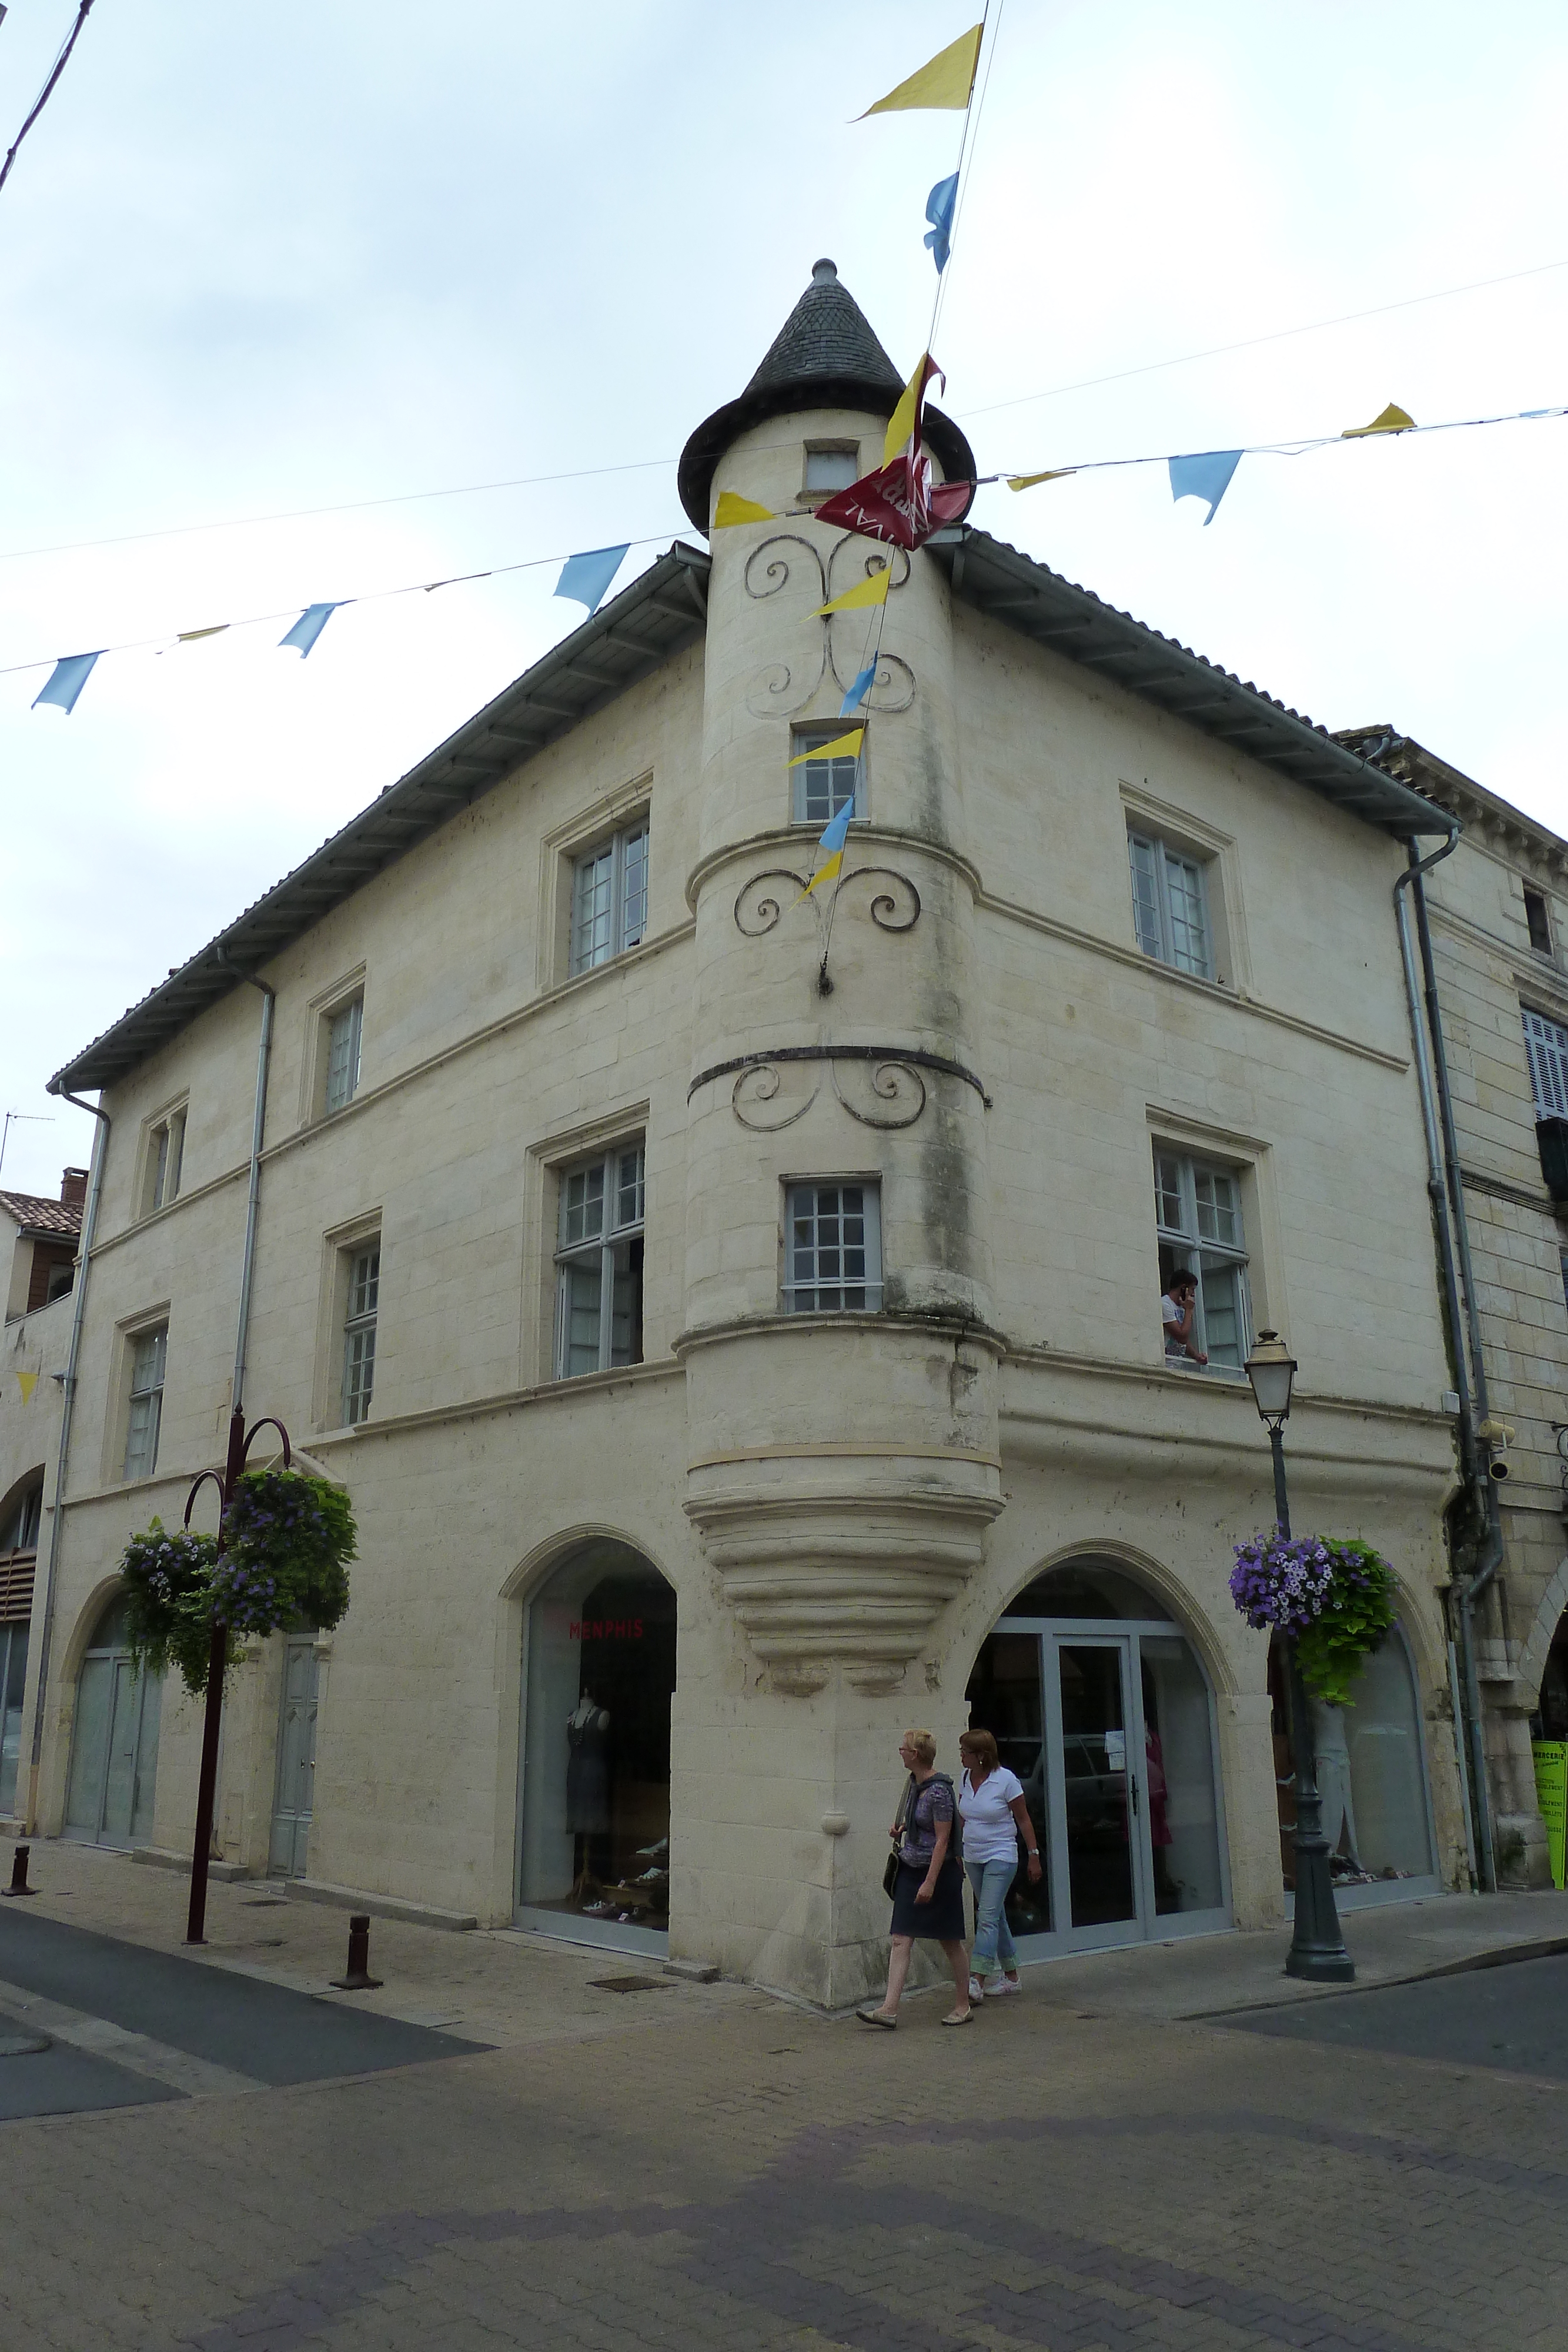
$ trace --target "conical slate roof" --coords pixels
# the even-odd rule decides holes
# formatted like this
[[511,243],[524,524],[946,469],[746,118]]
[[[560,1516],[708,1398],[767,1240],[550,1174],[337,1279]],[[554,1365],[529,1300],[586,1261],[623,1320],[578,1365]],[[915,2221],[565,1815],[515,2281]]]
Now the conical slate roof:
[[[707,531],[713,475],[722,453],[742,432],[771,416],[810,408],[860,409],[888,418],[906,379],[885,352],[852,295],[839,280],[834,262],[825,258],[814,263],[812,278],[739,398],[716,410],[690,436],[681,460],[677,484],[685,510],[699,530]],[[929,405],[925,412],[925,438],[948,480],[975,478],[974,455],[959,427]]]

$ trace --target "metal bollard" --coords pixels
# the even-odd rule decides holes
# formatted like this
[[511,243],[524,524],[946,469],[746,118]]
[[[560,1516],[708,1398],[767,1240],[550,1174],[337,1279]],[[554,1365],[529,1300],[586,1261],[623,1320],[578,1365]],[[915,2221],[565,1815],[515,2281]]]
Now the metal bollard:
[[30,1844],[19,1843],[15,1847],[11,1884],[2,1891],[8,1897],[33,1895],[39,1891],[31,1887],[26,1881],[30,1854]]
[[334,1989],[351,1990],[376,1989],[384,1981],[368,1973],[370,1915],[351,1915],[350,1921],[349,1950],[346,1972],[342,1978],[330,1980]]

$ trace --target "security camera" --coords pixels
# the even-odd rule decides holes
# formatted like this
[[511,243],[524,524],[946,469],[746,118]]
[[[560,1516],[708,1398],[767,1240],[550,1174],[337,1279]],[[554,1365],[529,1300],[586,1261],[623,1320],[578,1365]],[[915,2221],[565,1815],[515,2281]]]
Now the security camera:
[[1517,1434],[1512,1426],[1493,1419],[1489,1419],[1479,1425],[1477,1433],[1486,1445],[1488,1457],[1488,1475],[1496,1484],[1505,1482],[1511,1475],[1508,1449]]

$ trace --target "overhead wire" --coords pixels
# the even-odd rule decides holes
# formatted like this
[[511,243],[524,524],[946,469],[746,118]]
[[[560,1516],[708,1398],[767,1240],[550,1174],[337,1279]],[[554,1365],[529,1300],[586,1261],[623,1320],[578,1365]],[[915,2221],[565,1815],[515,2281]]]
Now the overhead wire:
[[77,16],[39,94],[0,166],[0,189],[9,175],[21,145],[40,115],[61,77],[95,0],[80,0]]

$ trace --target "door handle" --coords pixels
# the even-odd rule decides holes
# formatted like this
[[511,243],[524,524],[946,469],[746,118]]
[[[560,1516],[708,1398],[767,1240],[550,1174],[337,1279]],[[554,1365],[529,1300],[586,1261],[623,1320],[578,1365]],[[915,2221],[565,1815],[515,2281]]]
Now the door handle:
[[1137,1777],[1134,1770],[1129,1770],[1127,1777],[1130,1794],[1132,1813],[1135,1818],[1139,1813],[1139,1791]]

